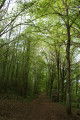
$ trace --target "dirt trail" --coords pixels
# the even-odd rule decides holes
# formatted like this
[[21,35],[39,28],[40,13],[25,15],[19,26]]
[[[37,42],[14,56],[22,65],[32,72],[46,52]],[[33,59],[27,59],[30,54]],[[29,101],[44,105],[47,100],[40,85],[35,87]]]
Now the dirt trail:
[[26,103],[14,100],[0,100],[0,120],[80,120],[80,117],[76,116],[75,112],[73,112],[73,115],[69,116],[66,114],[66,110],[65,107],[56,103],[54,103],[50,100],[43,94],[41,94],[39,98],[36,99],[30,103]]

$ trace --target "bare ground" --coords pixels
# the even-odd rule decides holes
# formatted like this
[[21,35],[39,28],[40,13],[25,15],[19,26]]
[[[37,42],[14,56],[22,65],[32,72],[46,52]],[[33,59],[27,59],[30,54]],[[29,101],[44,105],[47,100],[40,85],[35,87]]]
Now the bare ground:
[[76,112],[74,111],[73,110],[72,115],[67,115],[66,112],[66,108],[63,106],[57,103],[55,103],[50,100],[43,94],[42,93],[39,97],[39,98],[36,99],[29,103],[27,103],[15,100],[0,99],[0,120],[80,120],[80,117],[76,115]]

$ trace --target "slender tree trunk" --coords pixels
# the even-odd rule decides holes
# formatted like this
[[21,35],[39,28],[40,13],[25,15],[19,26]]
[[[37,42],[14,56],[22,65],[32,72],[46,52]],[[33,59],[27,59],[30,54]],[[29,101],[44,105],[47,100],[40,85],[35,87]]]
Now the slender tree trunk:
[[67,1],[62,0],[64,7],[65,5],[66,15],[66,19],[65,24],[66,22],[67,36],[67,41],[66,54],[66,59],[67,73],[66,86],[66,105],[67,113],[70,114],[71,114],[71,103],[70,96],[71,98],[70,93],[70,44],[71,40],[70,35],[70,27],[71,27],[69,23],[69,14],[68,16],[69,13],[68,8]]
[[[78,87],[79,85],[78,86],[79,82],[77,75],[77,72],[76,74],[76,96],[78,96]],[[77,108],[79,108],[79,101],[77,97]]]
[[[14,89],[14,81],[15,69],[16,60],[15,53],[15,42],[14,45],[12,56],[12,60],[11,71],[11,76],[10,81],[11,79],[11,84],[13,87]],[[11,88],[12,90],[12,87]]]
[[59,102],[59,55],[58,53],[57,60],[57,102]]
[[79,81],[76,73],[76,96],[78,93],[78,83]]
[[53,67],[52,70],[51,76],[50,87],[50,98],[52,94],[53,83],[54,79]]
[[62,69],[61,71],[61,66],[60,64],[60,69],[61,81],[61,102],[63,102],[64,98],[64,64],[63,62]]
[[[67,109],[67,113],[70,114],[71,114],[71,106],[70,93],[70,40],[71,42],[70,35],[70,31],[69,22],[67,22],[67,34],[68,38],[67,43],[66,53],[66,57],[67,63],[66,61],[67,69],[67,74],[66,87],[66,97]],[[70,20],[68,19],[67,17],[68,21]],[[68,10],[67,9],[67,11],[68,11]],[[68,13],[67,14],[68,16]]]
[[37,92],[37,74],[35,70],[35,74],[34,83],[34,94],[37,94],[38,90]]
[[24,70],[25,66],[25,55],[24,57],[25,49],[25,44],[23,44],[23,52],[22,63],[21,67],[22,71],[22,79],[23,81],[21,86],[22,86],[20,94],[22,95],[20,96],[24,96],[24,90],[25,78],[25,73],[24,75],[25,68]]
[[[59,81],[60,83],[59,78],[59,62],[60,62],[59,58],[60,54],[59,50],[58,51],[56,46],[55,47],[56,57],[57,69],[57,102],[59,102],[59,90],[60,84]],[[59,46],[58,48],[59,49]]]

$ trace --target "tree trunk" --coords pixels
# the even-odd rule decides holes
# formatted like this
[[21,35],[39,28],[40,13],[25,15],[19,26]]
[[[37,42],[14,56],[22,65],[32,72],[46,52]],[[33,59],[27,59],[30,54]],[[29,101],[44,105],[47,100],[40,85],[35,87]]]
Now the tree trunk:
[[63,102],[64,98],[64,64],[63,62],[62,69],[62,71],[60,66],[60,69],[61,81],[61,102]]
[[77,103],[77,108],[79,108],[79,101],[77,95],[78,97],[78,88],[79,84],[78,86],[79,82],[77,75],[77,72],[76,75],[76,91]]
[[79,81],[76,73],[76,96],[78,93],[78,83]]
[[66,113],[71,114],[71,106],[70,93],[70,41],[71,43],[70,31],[69,18],[68,11],[68,7],[67,3],[65,4],[66,10],[66,21],[67,35],[67,41],[66,54],[66,59],[67,73],[66,86],[66,103],[67,107],[66,105],[67,111],[68,112]]
[[71,106],[70,93],[70,28],[68,23],[67,25],[67,34],[68,38],[67,43],[66,53],[66,57],[67,63],[66,61],[67,69],[67,74],[66,87],[66,97],[67,109],[67,113],[70,114],[71,114]]
[[53,67],[52,69],[51,77],[50,86],[50,98],[52,95],[52,91],[54,78]]
[[59,102],[59,55],[56,57],[58,57],[57,60],[57,102]]
[[[57,50],[57,47],[55,46],[55,52],[56,52],[56,63],[57,63],[57,102],[59,102],[59,85],[60,83],[59,83],[60,81],[59,81],[59,62],[61,61],[59,60],[60,53],[59,50]],[[59,48],[58,48],[59,49]]]

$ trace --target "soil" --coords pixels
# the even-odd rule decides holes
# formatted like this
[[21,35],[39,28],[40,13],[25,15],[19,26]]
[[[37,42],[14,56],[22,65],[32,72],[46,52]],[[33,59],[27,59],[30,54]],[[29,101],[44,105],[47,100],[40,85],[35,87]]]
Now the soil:
[[49,98],[48,100],[48,97],[43,94],[42,93],[39,97],[39,98],[36,99],[29,103],[22,102],[17,100],[10,100],[4,99],[0,99],[0,120],[80,120],[80,116],[77,116],[76,112],[74,111],[72,111],[72,115],[67,115],[66,110],[67,109],[63,106],[57,103],[52,102]]

